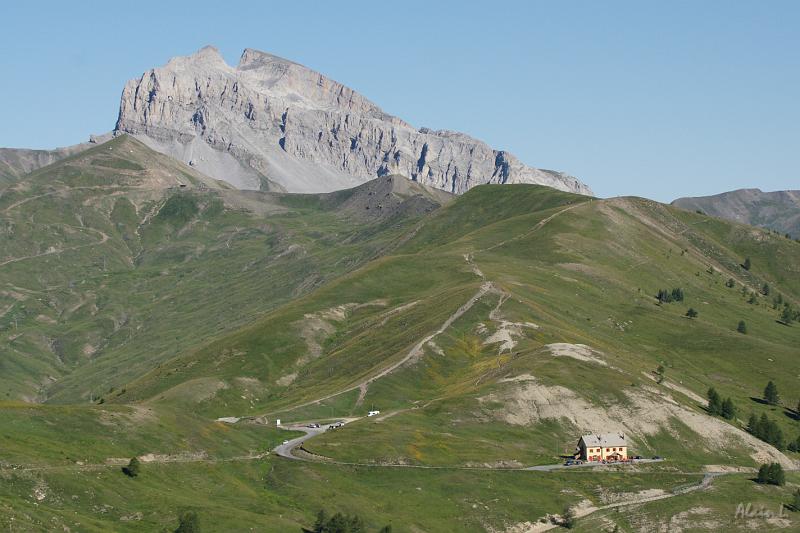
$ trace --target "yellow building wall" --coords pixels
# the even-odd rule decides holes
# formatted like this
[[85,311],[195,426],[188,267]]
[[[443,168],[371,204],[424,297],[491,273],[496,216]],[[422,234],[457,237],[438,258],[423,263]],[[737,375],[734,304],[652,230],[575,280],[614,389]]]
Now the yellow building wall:
[[609,457],[616,454],[620,454],[623,459],[627,459],[628,455],[626,446],[621,447],[617,446],[615,447],[588,447],[582,450],[583,459],[588,461],[592,457],[599,456],[601,460],[605,460]]

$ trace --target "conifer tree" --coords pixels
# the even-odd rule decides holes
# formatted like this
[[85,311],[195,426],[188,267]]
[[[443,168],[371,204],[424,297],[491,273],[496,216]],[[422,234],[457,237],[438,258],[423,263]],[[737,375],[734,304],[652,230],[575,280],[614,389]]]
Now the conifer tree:
[[765,388],[763,397],[765,401],[771,405],[777,405],[779,401],[779,396],[777,388],[773,381],[770,380]]
[[756,431],[755,436],[761,439],[766,441],[768,440],[769,428],[770,424],[766,414],[762,413],[761,417],[759,418],[758,423],[756,427]]
[[196,513],[192,511],[188,511],[179,516],[179,525],[175,532],[176,533],[199,533],[200,529],[198,517]]
[[726,419],[731,420],[735,418],[735,406],[732,401],[730,397],[728,397],[722,402],[721,409],[721,413],[722,417]]
[[750,418],[749,416],[747,427],[747,431],[755,436],[759,436],[756,434],[758,427],[758,420],[755,414],[751,412]]
[[708,411],[710,415],[716,416],[721,414],[722,406],[719,394],[716,391],[713,387],[708,390],[707,394],[708,402]]
[[137,457],[132,457],[127,466],[122,468],[123,473],[132,478],[134,478],[138,476],[140,468],[140,463]]
[[758,473],[756,479],[757,483],[764,484],[768,483],[769,475],[769,464],[762,464],[759,468]]
[[768,483],[775,485],[782,486],[785,484],[785,473],[782,466],[778,463],[772,463],[768,469]]
[[575,525],[575,514],[571,507],[567,506],[564,511],[562,525],[567,529],[573,529]]

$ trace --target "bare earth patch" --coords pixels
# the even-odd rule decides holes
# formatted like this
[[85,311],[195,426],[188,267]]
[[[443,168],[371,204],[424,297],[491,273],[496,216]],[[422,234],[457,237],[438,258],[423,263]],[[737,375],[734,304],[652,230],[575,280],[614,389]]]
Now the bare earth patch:
[[[322,342],[336,331],[336,324],[345,320],[351,312],[357,309],[374,306],[384,307],[388,304],[386,300],[381,299],[361,304],[357,303],[347,303],[312,313],[305,314],[303,318],[293,324],[299,329],[299,336],[306,342],[307,352],[296,361],[295,367],[302,367],[322,355]],[[297,372],[292,372],[279,378],[276,383],[281,386],[289,386],[297,377]],[[396,313],[413,306],[416,301],[391,311]]]
[[599,497],[600,502],[604,504],[609,504],[621,502],[628,502],[660,496],[667,494],[666,490],[655,488],[634,492],[615,492],[605,489],[601,490]]
[[[313,313],[305,314],[303,319],[293,323],[299,330],[299,336],[305,341],[307,349],[305,354],[299,358],[295,364],[296,367],[302,367],[322,355],[322,344],[326,338],[335,332],[336,328],[334,323],[345,320],[349,311],[359,305],[355,303],[348,303]],[[276,383],[281,386],[288,386],[297,378],[297,372],[292,372],[279,378]]]
[[[500,309],[503,304],[509,297],[505,294],[501,296],[497,305],[489,314],[489,319],[497,324],[497,329],[482,342],[486,345],[499,344],[498,349],[498,354],[505,352],[510,352],[517,344],[516,338],[523,337],[523,329],[539,329],[539,325],[529,322],[514,322],[504,319],[500,313]],[[488,331],[484,324],[480,324],[478,334],[484,334]]]
[[441,347],[433,340],[429,340],[431,341],[428,341],[427,345],[432,351],[438,355],[443,356],[445,355],[445,353]]
[[604,366],[608,366],[607,362],[601,359],[602,353],[593,349],[587,345],[581,344],[559,343],[553,343],[545,346],[554,357],[568,357],[582,361],[595,363]]
[[675,401],[672,397],[661,390],[653,388],[638,388],[624,392],[628,400],[627,404],[618,404],[603,407],[592,404],[572,390],[559,385],[544,385],[528,373],[501,381],[511,384],[507,389],[479,398],[480,403],[502,403],[503,407],[492,411],[491,415],[513,425],[529,426],[545,419],[567,420],[581,432],[606,432],[617,431],[631,435],[643,441],[663,430],[674,433],[670,423],[676,419],[684,424],[699,436],[698,443],[703,443],[709,452],[736,446],[748,449],[752,458],[757,462],[779,462],[785,467],[794,469],[794,462],[778,450],[743,431],[718,419],[691,410]]
[[703,530],[716,531],[720,530],[723,526],[721,522],[710,517],[712,510],[704,507],[695,507],[671,516],[668,520],[653,521],[645,518],[638,519],[634,516],[633,525],[641,532],[648,532],[681,533],[685,531],[698,531]]
[[[691,399],[701,405],[706,405],[707,400],[699,395],[681,385],[675,383],[668,380],[665,380],[660,383],[663,386],[680,393]],[[655,381],[656,377],[650,373],[646,372],[642,372],[642,374],[650,379]]]
[[705,465],[702,469],[706,472],[712,472],[735,473],[755,473],[758,471],[752,467],[746,467],[726,465]]

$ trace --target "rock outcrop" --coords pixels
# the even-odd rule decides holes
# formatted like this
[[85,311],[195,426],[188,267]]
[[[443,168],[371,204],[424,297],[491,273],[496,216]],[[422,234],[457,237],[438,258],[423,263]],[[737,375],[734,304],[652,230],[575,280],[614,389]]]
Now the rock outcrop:
[[323,192],[349,188],[379,176],[399,174],[425,185],[460,194],[474,186],[486,183],[534,183],[588,195],[592,191],[577,179],[562,173],[529,167],[507,152],[492,149],[487,144],[460,133],[416,128],[382,110],[357,92],[302,65],[259,51],[245,50],[237,67],[228,66],[215,48],[207,47],[190,56],[173,58],[167,65],[147,71],[141,78],[129,81],[123,91],[116,131],[132,134],[154,148],[186,162],[212,177],[223,179],[240,188],[257,188],[298,192]]

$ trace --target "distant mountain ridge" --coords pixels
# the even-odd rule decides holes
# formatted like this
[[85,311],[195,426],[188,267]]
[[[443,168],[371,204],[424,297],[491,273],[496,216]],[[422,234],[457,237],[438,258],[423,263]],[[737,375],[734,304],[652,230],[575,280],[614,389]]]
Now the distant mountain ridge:
[[256,50],[246,49],[236,67],[229,66],[214,47],[206,47],[190,56],[173,58],[164,66],[150,70],[127,84],[122,94],[116,131],[132,134],[153,148],[190,164],[212,177],[225,180],[240,188],[280,190],[292,192],[325,192],[353,187],[379,176],[399,174],[428,186],[459,194],[483,183],[533,183],[588,195],[593,193],[583,182],[562,173],[525,166],[514,156],[461,133],[416,128],[385,112],[357,92],[302,65]]
[[19,148],[0,148],[0,186],[16,181],[21,177],[40,168],[56,162],[64,158],[81,152],[111,139],[111,133],[91,137],[89,141],[74,145],[47,150],[43,150]]
[[707,214],[750,225],[763,227],[786,233],[795,238],[800,237],[800,190],[793,190],[765,192],[753,187],[753,189],[741,189],[710,196],[698,197],[686,197],[677,199],[671,203],[678,207],[691,210],[699,210]]

